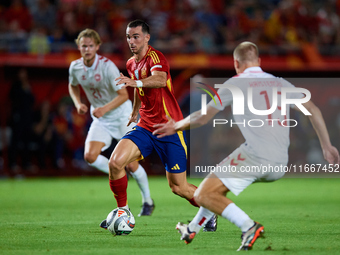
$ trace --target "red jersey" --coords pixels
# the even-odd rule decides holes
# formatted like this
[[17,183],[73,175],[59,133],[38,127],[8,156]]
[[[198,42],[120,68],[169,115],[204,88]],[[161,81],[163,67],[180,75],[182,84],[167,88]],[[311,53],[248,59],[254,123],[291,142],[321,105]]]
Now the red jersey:
[[139,112],[141,117],[137,125],[152,132],[154,131],[153,125],[168,122],[167,115],[176,121],[183,119],[182,113],[176,99],[175,99],[171,76],[170,75],[170,68],[168,62],[162,53],[150,46],[145,56],[137,63],[134,56],[127,61],[126,67],[131,79],[138,80],[146,78],[152,75],[152,71],[163,71],[167,73],[167,78],[166,87],[158,88],[137,88],[140,100],[141,100],[141,106]]

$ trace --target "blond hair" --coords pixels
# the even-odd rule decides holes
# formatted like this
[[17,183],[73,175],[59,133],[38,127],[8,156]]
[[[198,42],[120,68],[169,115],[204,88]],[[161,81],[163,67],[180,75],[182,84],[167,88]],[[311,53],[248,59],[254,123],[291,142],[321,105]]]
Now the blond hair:
[[80,40],[82,37],[86,37],[94,39],[94,42],[98,45],[100,45],[102,43],[99,35],[96,31],[92,29],[86,28],[86,29],[80,32],[76,40],[75,41],[78,46],[80,41]]
[[259,53],[257,45],[251,42],[246,41],[239,44],[235,49],[233,53],[233,55],[234,59],[240,62],[251,62],[256,61],[259,57]]

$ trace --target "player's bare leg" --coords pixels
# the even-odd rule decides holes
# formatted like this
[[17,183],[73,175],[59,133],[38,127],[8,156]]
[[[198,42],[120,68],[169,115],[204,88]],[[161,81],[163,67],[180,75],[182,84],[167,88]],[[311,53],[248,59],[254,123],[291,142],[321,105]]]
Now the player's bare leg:
[[[118,143],[113,151],[109,161],[109,184],[112,191],[117,202],[117,207],[120,207],[129,210],[127,202],[127,186],[128,182],[125,170],[125,167],[130,163],[140,158],[141,154],[139,148],[131,140],[127,139],[121,139]],[[107,229],[106,219],[101,222],[100,227]]]
[[197,203],[202,206],[219,215],[221,215],[224,209],[231,203],[234,203],[230,199],[225,196],[229,190],[215,175],[211,174],[205,178],[194,193],[194,197]]
[[[154,208],[153,200],[151,199],[147,175],[144,169],[137,161],[133,161],[126,166],[126,170],[131,173],[134,179],[136,179],[138,185],[141,191],[142,195],[142,199],[143,207],[141,215],[151,215]],[[109,174],[109,160],[105,157],[100,154],[102,149],[105,145],[105,143],[96,141],[91,141],[85,144],[85,148],[84,159],[92,166],[105,173]]]
[[194,197],[194,193],[197,188],[196,186],[191,184],[187,182],[186,174],[186,170],[185,172],[179,173],[172,173],[166,172],[166,174],[168,181],[170,187],[173,193],[188,200],[191,204],[197,207],[200,206],[195,202]]
[[187,172],[177,173],[172,173],[166,172],[166,174],[168,181],[170,187],[173,193],[177,195],[187,199],[188,200],[192,199],[194,197],[194,193],[197,188],[197,187],[187,182],[186,173]]
[[146,173],[144,169],[138,162],[139,161],[133,161],[126,166],[126,169],[132,176],[136,181],[141,191],[142,197],[142,207],[141,212],[137,215],[140,216],[150,216],[152,213],[154,209],[154,203],[151,197],[150,192],[147,174]]
[[[126,193],[127,188],[128,180],[126,175],[125,168],[128,164],[138,159],[141,154],[137,146],[130,140],[126,139],[122,139],[116,146],[110,158],[109,163],[109,184],[112,191],[117,202],[117,207],[120,207],[129,210],[127,202],[127,191]],[[107,229],[106,219],[101,222],[100,227]]]
[[195,200],[201,205],[200,209],[192,221],[188,225],[186,224],[178,223],[176,227],[182,235],[180,238],[189,244],[195,236],[206,223],[213,213],[215,213],[227,219],[241,229],[242,233],[242,243],[239,250],[250,250],[257,238],[261,236],[264,231],[262,225],[250,219],[248,215],[233,203],[226,195],[229,190],[214,174],[211,174],[205,178],[196,191],[194,195]]
[[109,163],[109,179],[110,187],[112,191],[117,202],[117,206],[122,208],[129,209],[127,203],[127,192],[126,194],[128,179],[127,181],[127,176],[125,171],[125,167],[130,163],[137,160],[141,155],[140,151],[136,145],[131,140],[127,139],[122,139],[116,146],[110,158]]
[[105,145],[105,143],[97,141],[90,141],[85,144],[84,160],[88,162],[89,166],[90,165],[105,173],[109,173],[108,159],[102,155],[100,155],[102,149]]
[[[166,172],[170,188],[172,189],[172,192],[186,199],[193,205],[199,208],[199,204],[194,197],[194,194],[197,189],[198,188],[194,185],[187,182],[186,173],[187,172],[177,173],[172,173]],[[204,226],[204,231],[214,232],[217,228],[217,219],[216,215],[212,214],[208,219],[208,223],[207,221]]]
[[116,180],[126,176],[125,171],[125,167],[130,163],[137,160],[141,157],[141,153],[139,149],[136,145],[135,143],[128,139],[123,139],[118,142],[118,143],[113,151],[109,161],[109,169],[110,167],[109,175],[109,179],[112,180]]

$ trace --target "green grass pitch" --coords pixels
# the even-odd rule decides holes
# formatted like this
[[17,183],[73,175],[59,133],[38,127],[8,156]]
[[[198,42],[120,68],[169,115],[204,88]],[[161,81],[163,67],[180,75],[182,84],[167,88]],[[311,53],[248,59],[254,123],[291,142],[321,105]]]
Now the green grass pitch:
[[[220,216],[217,233],[200,232],[190,245],[185,245],[175,229],[176,222],[191,220],[198,210],[185,200],[172,194],[164,177],[149,177],[152,196],[156,205],[154,213],[151,217],[137,217],[141,204],[141,195],[133,178],[129,180],[128,194],[129,206],[136,219],[135,230],[128,236],[113,236],[107,231],[99,228],[99,224],[116,205],[106,177],[95,177],[93,178],[62,178],[11,180],[0,180],[0,254],[125,254],[210,254],[208,255],[234,253],[240,244],[240,230]],[[273,183],[252,185],[237,197],[229,196],[254,219],[265,225],[265,239],[258,239],[251,254],[340,254],[340,179],[290,179],[286,178]],[[188,179],[194,184],[198,185],[201,179]]]

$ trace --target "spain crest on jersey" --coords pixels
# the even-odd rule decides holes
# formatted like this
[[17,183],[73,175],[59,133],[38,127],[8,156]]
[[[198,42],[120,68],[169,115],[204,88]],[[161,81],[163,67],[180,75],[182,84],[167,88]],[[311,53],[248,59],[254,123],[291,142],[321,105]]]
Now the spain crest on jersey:
[[143,79],[147,77],[146,68],[145,66],[141,71],[141,78]]

